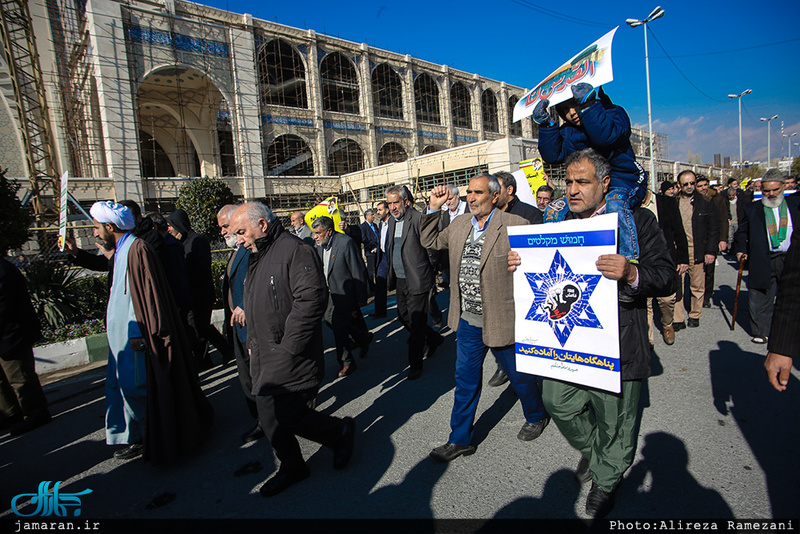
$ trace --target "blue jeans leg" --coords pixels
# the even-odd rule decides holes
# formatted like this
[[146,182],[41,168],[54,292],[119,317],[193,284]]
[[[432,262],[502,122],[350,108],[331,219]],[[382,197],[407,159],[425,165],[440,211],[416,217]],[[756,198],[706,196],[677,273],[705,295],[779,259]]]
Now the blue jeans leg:
[[616,188],[611,188],[606,197],[606,213],[618,213],[619,241],[619,253],[629,259],[638,259],[639,255],[638,241],[635,224],[632,212],[632,205],[636,196],[634,189]]
[[457,331],[457,356],[455,370],[456,385],[454,395],[454,402],[451,417],[451,433],[448,441],[457,445],[468,445],[472,442],[474,421],[482,385],[482,374],[483,362],[488,350],[482,339],[482,329],[469,325],[465,320],[461,319]]
[[503,348],[491,348],[499,363],[508,376],[511,385],[520,400],[526,421],[530,423],[535,423],[540,421],[547,416],[542,400],[540,389],[537,382],[537,377],[531,374],[518,372],[516,369],[515,348],[514,344]]

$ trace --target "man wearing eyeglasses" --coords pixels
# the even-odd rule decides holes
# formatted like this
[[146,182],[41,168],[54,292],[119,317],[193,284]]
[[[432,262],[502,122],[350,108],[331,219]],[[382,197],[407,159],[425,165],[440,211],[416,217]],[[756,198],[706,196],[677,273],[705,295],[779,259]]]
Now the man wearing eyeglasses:
[[678,197],[679,209],[684,230],[687,237],[689,252],[689,267],[688,271],[691,299],[691,303],[688,320],[684,322],[685,313],[683,303],[682,292],[685,282],[685,275],[682,276],[678,294],[680,300],[676,303],[673,328],[676,332],[687,327],[698,327],[702,309],[705,287],[705,273],[704,266],[714,262],[719,249],[719,220],[713,204],[705,199],[696,188],[697,176],[690,170],[685,170],[679,174],[677,179],[680,190]]

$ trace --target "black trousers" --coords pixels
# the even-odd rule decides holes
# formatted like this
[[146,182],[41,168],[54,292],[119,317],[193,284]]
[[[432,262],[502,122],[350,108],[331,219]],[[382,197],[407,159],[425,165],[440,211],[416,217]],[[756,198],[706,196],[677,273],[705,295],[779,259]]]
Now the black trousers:
[[317,387],[303,391],[266,396],[256,395],[256,402],[260,424],[274,449],[276,455],[281,463],[280,468],[289,470],[296,469],[305,463],[296,435],[331,448],[336,447],[343,435],[345,427],[342,419],[318,412],[308,406],[309,401],[316,397]]
[[362,314],[360,307],[348,313],[344,313],[341,317],[334,317],[332,322],[326,322],[333,332],[336,348],[337,359],[339,363],[340,368],[354,364],[354,359],[351,350],[351,339],[356,345],[360,347],[366,344],[369,338],[370,333]]
[[406,278],[397,278],[396,291],[398,317],[405,328],[409,331],[408,348],[408,358],[411,369],[421,369],[422,365],[425,343],[438,344],[438,338],[442,337],[428,325],[428,310],[431,297],[431,293],[414,294],[410,293]]
[[375,287],[376,280],[377,262],[378,258],[377,254],[365,254],[367,272],[368,274],[368,282],[370,291],[374,291]]
[[252,392],[252,380],[250,372],[250,357],[244,342],[240,341],[235,326],[232,331],[232,344],[240,383],[244,392],[247,406],[249,412],[254,419],[258,419],[258,413],[256,403],[256,397]]
[[0,360],[0,422],[19,416],[31,417],[48,411],[48,403],[36,372],[33,350],[29,348],[21,349],[19,353],[4,355]]

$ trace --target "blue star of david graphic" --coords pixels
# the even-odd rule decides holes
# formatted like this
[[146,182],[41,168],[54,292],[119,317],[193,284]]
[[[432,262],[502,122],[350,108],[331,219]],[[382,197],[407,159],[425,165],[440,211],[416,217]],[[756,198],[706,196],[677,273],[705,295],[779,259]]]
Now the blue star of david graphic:
[[602,275],[575,274],[560,253],[556,252],[548,272],[540,273],[524,273],[534,293],[534,300],[525,320],[549,323],[562,348],[565,345],[574,328],[579,327],[602,329],[603,327],[588,302]]

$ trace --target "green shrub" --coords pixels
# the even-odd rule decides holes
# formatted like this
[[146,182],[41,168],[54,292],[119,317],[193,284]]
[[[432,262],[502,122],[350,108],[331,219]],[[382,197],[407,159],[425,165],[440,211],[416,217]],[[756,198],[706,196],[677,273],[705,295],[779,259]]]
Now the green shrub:
[[213,260],[211,265],[212,271],[212,278],[214,283],[215,293],[215,299],[214,308],[218,309],[223,307],[223,300],[222,289],[223,279],[225,275],[227,266],[227,260]]
[[72,289],[76,294],[79,306],[79,312],[82,317],[87,318],[101,319],[105,317],[108,304],[109,291],[108,284],[108,275],[103,274],[95,276],[86,276],[75,280],[72,285]]
[[30,213],[21,207],[21,203],[17,198],[16,194],[20,186],[19,184],[13,184],[5,178],[6,170],[0,170],[0,215],[0,254],[4,255],[8,250],[21,247],[28,239],[28,228],[32,220]]
[[37,260],[28,264],[24,270],[24,274],[34,309],[44,324],[54,328],[67,324],[80,312],[80,302],[73,286],[79,271],[69,269],[66,265],[51,261]]
[[226,183],[218,178],[209,178],[205,177],[191,180],[180,189],[176,207],[185,210],[194,231],[202,235],[211,242],[218,238],[220,230],[216,222],[216,217],[219,210],[223,205],[234,203],[234,196]]

